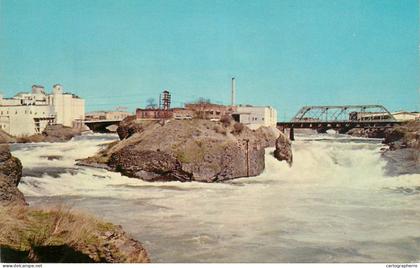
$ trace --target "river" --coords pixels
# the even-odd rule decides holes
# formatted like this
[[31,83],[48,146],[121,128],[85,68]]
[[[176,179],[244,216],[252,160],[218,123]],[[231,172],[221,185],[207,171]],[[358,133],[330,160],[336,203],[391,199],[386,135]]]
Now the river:
[[420,174],[393,176],[384,175],[385,160],[379,155],[382,146],[378,140],[352,139],[345,136],[328,135],[298,136],[293,145],[294,163],[291,168],[285,163],[276,161],[268,148],[266,154],[266,170],[258,177],[241,179],[216,184],[171,182],[165,183],[149,183],[104,170],[76,166],[74,160],[92,155],[98,150],[100,145],[117,139],[116,135],[90,134],[62,143],[17,144],[12,146],[12,153],[22,161],[24,175],[19,187],[32,207],[65,204],[116,224],[121,224],[125,230],[142,242],[149,252],[153,262],[420,262]]

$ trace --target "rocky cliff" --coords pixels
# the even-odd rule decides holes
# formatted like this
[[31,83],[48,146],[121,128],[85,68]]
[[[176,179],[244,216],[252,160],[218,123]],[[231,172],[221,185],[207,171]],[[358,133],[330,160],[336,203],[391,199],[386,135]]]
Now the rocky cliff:
[[91,165],[105,165],[112,170],[120,172],[125,175],[149,181],[168,181],[172,180],[185,181],[216,182],[242,177],[259,175],[265,168],[265,148],[275,146],[277,137],[282,136],[276,144],[281,144],[283,152],[289,150],[289,152],[279,156],[279,160],[291,161],[291,154],[290,143],[287,138],[276,129],[263,127],[257,130],[252,130],[238,123],[234,123],[229,120],[222,122],[214,122],[199,119],[189,120],[171,120],[166,122],[142,121],[137,121],[132,118],[128,118],[121,123],[117,132],[122,140],[108,147],[95,156],[84,160],[80,163]]

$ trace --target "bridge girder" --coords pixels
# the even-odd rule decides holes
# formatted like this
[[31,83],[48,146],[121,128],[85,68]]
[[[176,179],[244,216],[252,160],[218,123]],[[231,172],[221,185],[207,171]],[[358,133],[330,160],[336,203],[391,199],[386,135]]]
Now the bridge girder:
[[392,114],[382,105],[348,105],[344,106],[305,106],[300,109],[296,115],[292,118],[291,122],[358,122],[379,121],[396,122],[396,120]]

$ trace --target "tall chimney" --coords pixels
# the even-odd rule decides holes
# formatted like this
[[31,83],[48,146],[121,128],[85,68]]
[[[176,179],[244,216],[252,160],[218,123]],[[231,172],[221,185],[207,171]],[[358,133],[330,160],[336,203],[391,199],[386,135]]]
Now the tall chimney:
[[232,77],[231,88],[231,106],[235,106],[236,104],[236,82],[235,77]]

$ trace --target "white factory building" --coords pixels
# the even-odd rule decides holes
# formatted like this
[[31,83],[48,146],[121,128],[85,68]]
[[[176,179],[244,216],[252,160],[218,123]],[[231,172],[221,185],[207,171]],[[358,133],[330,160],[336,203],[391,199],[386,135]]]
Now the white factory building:
[[0,129],[14,136],[19,136],[37,134],[42,132],[48,124],[61,124],[65,126],[72,127],[78,122],[84,119],[85,107],[85,101],[74,94],[64,92],[61,85],[57,84],[53,86],[51,95],[46,93],[43,86],[33,85],[31,93],[22,92],[11,98],[4,98],[0,94]]
[[420,113],[416,112],[412,112],[400,111],[398,112],[393,112],[392,114],[397,121],[405,121],[420,120]]
[[262,126],[271,126],[276,127],[277,121],[277,113],[276,109],[270,106],[256,106],[246,105],[244,106],[240,105],[236,107],[236,111],[231,115],[236,121],[242,123],[252,129],[255,129]]

